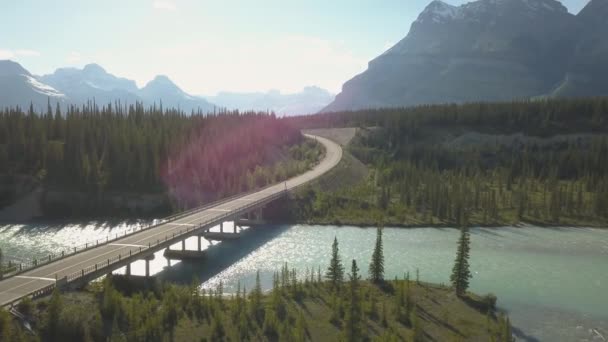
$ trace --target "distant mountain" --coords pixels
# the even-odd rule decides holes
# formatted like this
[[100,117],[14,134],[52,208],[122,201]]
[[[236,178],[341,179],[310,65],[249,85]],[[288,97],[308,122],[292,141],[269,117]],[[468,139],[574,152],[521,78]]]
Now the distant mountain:
[[199,111],[205,113],[212,112],[215,106],[200,97],[190,95],[183,91],[166,76],[158,76],[143,88],[139,89],[134,81],[112,75],[97,64],[86,65],[83,69],[71,68],[59,68],[52,74],[37,77],[33,75],[16,62],[10,61],[0,61],[0,108],[21,106],[28,109],[31,102],[37,111],[46,110],[49,99],[54,108],[57,102],[63,107],[71,104],[79,106],[93,100],[99,105],[104,105],[118,101],[124,104],[144,103],[144,105],[163,104],[164,108],[179,108],[187,113]]
[[187,112],[200,110],[205,113],[213,111],[214,105],[208,102],[203,98],[187,94],[176,85],[166,76],[160,75],[155,78],[143,87],[138,93],[146,103],[154,103],[159,104],[162,102],[163,107],[168,108],[179,108]]
[[216,96],[210,97],[206,97],[209,101],[218,105],[229,109],[265,111],[267,110],[272,111],[279,115],[292,115],[316,113],[330,103],[335,98],[332,94],[326,90],[315,86],[306,87],[300,92],[293,94],[283,94],[275,90],[267,92],[245,93],[221,92]]
[[31,103],[34,106],[35,110],[39,111],[47,108],[49,99],[54,103],[58,102],[65,103],[67,97],[58,90],[47,84],[42,83],[26,70],[19,64],[15,62],[7,60],[0,60],[0,105],[7,107],[15,107],[19,106],[23,109],[28,109]]
[[96,64],[88,64],[83,69],[69,68],[62,68],[58,69],[52,74],[41,76],[40,81],[50,85],[64,93],[68,98],[68,103],[79,105],[93,100],[100,105],[105,105],[119,100],[123,103],[134,103],[142,100],[137,94],[139,91],[134,81],[117,77],[107,72],[100,66]]
[[409,34],[386,52],[370,62],[367,70],[344,84],[342,91],[324,111],[346,110],[377,107],[389,107],[436,103],[480,101],[498,101],[541,96],[573,96],[608,94],[606,68],[608,35],[606,31],[607,21],[606,0],[594,0],[577,16],[570,14],[560,2],[553,0],[479,0],[456,7],[437,0],[430,3],[411,26]]

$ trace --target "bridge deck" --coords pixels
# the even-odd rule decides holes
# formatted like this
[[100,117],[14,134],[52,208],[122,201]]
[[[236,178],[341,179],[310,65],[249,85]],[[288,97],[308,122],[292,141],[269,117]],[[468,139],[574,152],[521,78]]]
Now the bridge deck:
[[75,281],[87,274],[102,274],[123,266],[126,262],[144,257],[182,239],[208,229],[222,221],[237,217],[243,213],[265,204],[283,195],[287,192],[318,177],[337,165],[342,156],[342,149],[336,143],[321,137],[315,138],[327,148],[325,158],[311,170],[303,174],[256,192],[233,198],[216,206],[206,208],[175,220],[141,231],[126,236],[107,243],[55,261],[0,281],[0,305],[7,305],[29,295],[51,288],[55,285],[57,279],[65,279],[69,282]]

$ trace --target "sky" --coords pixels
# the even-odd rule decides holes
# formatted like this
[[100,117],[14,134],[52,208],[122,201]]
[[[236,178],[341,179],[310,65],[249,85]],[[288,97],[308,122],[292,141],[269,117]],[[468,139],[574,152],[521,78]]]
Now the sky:
[[[20,63],[34,75],[48,74],[60,67],[81,67],[89,63],[97,63],[113,74],[135,80],[140,88],[159,74],[167,75],[185,91],[199,95],[214,95],[220,91],[248,92],[275,89],[287,93],[297,92],[306,86],[315,85],[337,93],[344,82],[366,69],[368,62],[405,37],[412,22],[431,0],[217,0],[53,0],[0,0],[0,59],[10,59]],[[563,4],[573,13],[578,13],[588,0],[563,0]],[[453,5],[463,4],[468,0],[444,0]]]

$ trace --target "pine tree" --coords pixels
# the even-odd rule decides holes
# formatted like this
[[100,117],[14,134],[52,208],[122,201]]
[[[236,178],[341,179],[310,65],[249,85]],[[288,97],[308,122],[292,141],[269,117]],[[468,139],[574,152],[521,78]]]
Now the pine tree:
[[351,274],[349,274],[349,305],[346,314],[344,328],[344,336],[346,341],[358,341],[363,340],[363,331],[361,328],[362,315],[361,304],[361,300],[359,296],[359,284],[360,276],[358,275],[359,269],[354,259],[351,268]]
[[460,296],[464,295],[469,285],[469,281],[472,277],[469,265],[470,243],[470,235],[467,227],[463,227],[461,230],[461,235],[458,243],[457,254],[450,279],[452,285],[455,290],[457,295]]
[[335,237],[332,246],[332,255],[329,266],[326,272],[326,277],[331,283],[332,287],[337,288],[340,286],[343,281],[344,275],[344,270],[339,253],[339,250],[337,237]]
[[3,279],[4,270],[3,261],[3,255],[1,247],[0,250],[0,279]]
[[372,259],[370,263],[369,268],[370,280],[376,283],[381,283],[384,279],[384,258],[383,251],[382,232],[382,228],[377,228],[377,237],[375,247],[372,255]]
[[259,269],[256,273],[256,278],[255,285],[254,289],[250,292],[250,310],[251,316],[259,322],[261,321],[262,305],[262,294],[260,278]]

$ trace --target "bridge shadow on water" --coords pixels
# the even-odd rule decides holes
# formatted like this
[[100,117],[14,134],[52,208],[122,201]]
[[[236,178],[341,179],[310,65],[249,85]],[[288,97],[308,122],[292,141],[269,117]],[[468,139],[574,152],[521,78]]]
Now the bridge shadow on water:
[[160,280],[178,284],[190,284],[195,277],[202,283],[203,283],[237,262],[283,233],[289,229],[289,226],[277,225],[266,225],[244,230],[240,233],[241,237],[236,240],[228,240],[220,242],[208,247],[205,258],[198,260],[185,260],[177,264],[170,267],[166,267],[156,275]]

